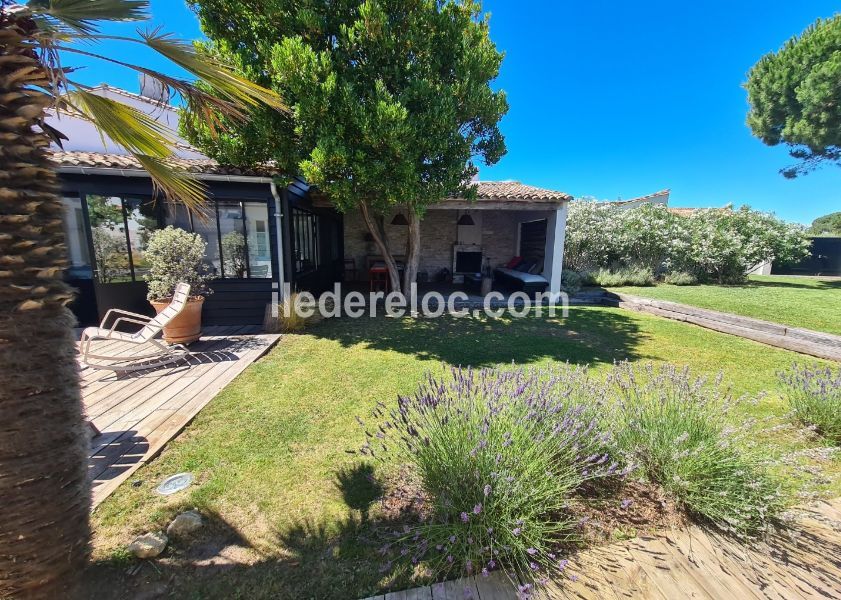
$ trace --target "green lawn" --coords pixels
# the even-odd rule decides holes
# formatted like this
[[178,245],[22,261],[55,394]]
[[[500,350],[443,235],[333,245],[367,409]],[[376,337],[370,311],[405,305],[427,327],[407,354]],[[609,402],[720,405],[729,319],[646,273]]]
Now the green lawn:
[[[389,581],[379,573],[380,557],[374,552],[381,529],[396,526],[379,512],[372,476],[389,471],[389,467],[364,465],[352,451],[364,440],[354,416],[366,416],[378,400],[391,404],[398,394],[411,393],[424,373],[447,364],[479,365],[534,364],[562,361],[591,364],[603,371],[615,360],[674,362],[711,376],[721,371],[735,394],[771,392],[746,410],[754,416],[783,415],[775,374],[805,357],[678,322],[612,308],[580,307],[571,309],[569,319],[536,318],[493,320],[468,318],[327,320],[301,335],[286,335],[276,348],[230,384],[158,458],[140,471],[94,512],[96,562],[85,579],[99,598],[115,597],[134,586],[167,584],[177,598],[360,598],[393,584],[398,588],[411,586],[406,572]],[[120,551],[139,532],[163,527],[176,511],[195,506],[214,518],[201,540],[191,545],[173,544],[165,559],[143,568],[141,575],[126,577],[128,559]],[[182,471],[194,472],[198,482],[187,492],[167,499],[153,493],[154,487],[167,476]],[[781,452],[805,446],[782,431],[773,440]],[[834,477],[820,491],[835,494],[841,492]]]
[[841,280],[815,277],[772,276],[751,276],[749,282],[743,285],[726,286],[721,285],[676,286],[663,284],[652,287],[618,287],[610,290],[651,298],[677,302],[714,310],[722,311],[808,329],[841,335]]

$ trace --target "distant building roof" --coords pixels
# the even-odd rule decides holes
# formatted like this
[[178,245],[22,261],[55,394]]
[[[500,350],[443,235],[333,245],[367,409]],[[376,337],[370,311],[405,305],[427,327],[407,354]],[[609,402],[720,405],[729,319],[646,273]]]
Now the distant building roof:
[[687,207],[671,207],[667,209],[670,213],[681,216],[690,216],[696,212],[703,209]]
[[629,208],[635,206],[648,203],[655,204],[662,204],[667,205],[670,197],[670,189],[665,189],[651,194],[627,200],[608,201],[603,203],[613,206]]

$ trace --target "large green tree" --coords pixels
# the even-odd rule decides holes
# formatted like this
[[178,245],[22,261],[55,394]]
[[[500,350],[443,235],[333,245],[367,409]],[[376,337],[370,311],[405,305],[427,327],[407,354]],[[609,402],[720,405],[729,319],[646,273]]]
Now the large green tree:
[[816,218],[812,223],[808,233],[821,236],[841,236],[841,211],[835,212]]
[[[73,294],[61,279],[67,260],[56,166],[49,160],[49,144],[64,137],[44,121],[49,110],[61,109],[89,121],[143,164],[160,192],[198,207],[204,199],[203,185],[186,172],[175,170],[169,161],[175,153],[175,135],[139,110],[94,94],[88,87],[73,79],[72,55],[98,57],[157,79],[170,94],[181,95],[185,102],[209,118],[221,112],[231,118],[245,118],[249,106],[264,102],[280,109],[280,97],[234,74],[221,63],[196,53],[193,47],[157,31],[111,40],[150,47],[208,84],[200,90],[191,82],[96,53],[96,42],[104,38],[99,26],[106,21],[141,21],[149,17],[147,0],[31,0],[27,3],[0,0],[0,598],[72,598],[70,590],[88,556],[90,491],[87,475],[88,436],[82,413],[73,331],[74,319],[65,306]],[[106,221],[113,216],[103,209],[97,216]]]
[[451,194],[476,194],[469,182],[477,170],[473,160],[494,164],[506,150],[497,124],[508,108],[504,94],[489,86],[498,73],[502,57],[488,36],[488,18],[474,0],[254,0],[192,0],[209,41],[206,50],[240,66],[242,74],[277,91],[294,109],[291,117],[269,114],[228,130],[221,143],[211,141],[211,130],[200,115],[188,114],[184,122],[185,132],[208,153],[224,161],[274,161],[292,173],[298,172],[325,193],[340,211],[359,209],[388,267],[393,290],[401,287],[395,262],[382,230],[381,217],[395,206],[406,206],[409,225],[404,290],[415,280],[419,258],[421,220],[427,207]]
[[818,20],[801,34],[788,40],[781,49],[763,56],[750,71],[746,85],[750,107],[747,122],[755,135],[768,145],[787,144],[793,157],[800,160],[798,164],[782,169],[783,175],[790,178],[811,171],[822,163],[841,164],[841,15],[825,20]]

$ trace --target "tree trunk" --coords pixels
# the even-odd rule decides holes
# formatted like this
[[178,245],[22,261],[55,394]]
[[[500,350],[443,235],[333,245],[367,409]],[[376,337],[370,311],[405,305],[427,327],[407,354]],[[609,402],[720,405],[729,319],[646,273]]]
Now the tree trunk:
[[371,213],[371,209],[366,202],[360,202],[360,210],[364,220],[385,262],[388,272],[391,289],[393,291],[400,291],[400,285],[399,272],[395,261],[387,245],[384,231],[379,227],[375,218]]
[[45,153],[50,141],[37,127],[50,98],[32,89],[46,82],[46,74],[33,50],[22,48],[24,41],[37,48],[30,37],[36,27],[29,19],[0,14],[0,597],[54,598],[65,597],[88,557],[90,492],[86,477],[87,437],[82,412],[72,327],[75,321],[64,305],[73,295],[60,278],[67,260],[56,172]]
[[411,285],[416,282],[420,255],[420,227],[421,217],[409,206],[408,215],[409,222],[407,236],[407,243],[408,249],[404,274],[403,291],[407,296],[411,293]]

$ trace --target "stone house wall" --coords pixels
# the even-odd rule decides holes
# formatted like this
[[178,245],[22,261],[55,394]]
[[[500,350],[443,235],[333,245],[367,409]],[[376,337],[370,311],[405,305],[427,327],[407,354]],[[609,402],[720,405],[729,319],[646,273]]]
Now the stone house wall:
[[[453,246],[456,242],[456,223],[458,216],[467,212],[473,217],[477,227],[481,229],[481,236],[469,235],[474,239],[480,239],[484,257],[489,258],[492,268],[502,266],[517,254],[518,247],[519,223],[546,218],[550,211],[532,210],[484,210],[460,211],[449,209],[430,209],[421,223],[421,250],[419,272],[426,272],[430,281],[441,268],[452,270]],[[367,280],[367,256],[375,256],[379,254],[373,241],[365,242],[365,235],[368,231],[359,211],[352,211],[344,214],[344,250],[346,259],[354,258],[359,280]],[[386,233],[392,253],[397,256],[405,256],[407,226],[390,224],[394,213],[385,218]],[[465,226],[461,230],[466,230],[471,226]]]

